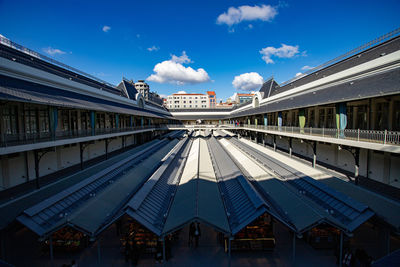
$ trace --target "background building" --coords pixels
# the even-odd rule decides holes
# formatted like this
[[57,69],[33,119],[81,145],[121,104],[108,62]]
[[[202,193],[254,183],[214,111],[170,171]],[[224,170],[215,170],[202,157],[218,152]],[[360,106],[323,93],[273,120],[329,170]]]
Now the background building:
[[248,94],[244,93],[237,93],[236,95],[235,93],[235,97],[234,101],[238,104],[246,103],[247,102],[252,101],[252,99],[254,95],[253,93]]
[[211,108],[215,108],[216,104],[216,95],[214,91],[208,91],[206,92],[209,98],[209,107]]
[[211,91],[207,91],[207,94],[195,94],[197,93],[191,94],[173,94],[167,97],[166,106],[169,109],[188,109],[211,108],[215,108],[216,104],[216,97],[215,92]]
[[138,80],[138,82],[134,83],[134,85],[137,91],[142,94],[143,98],[147,101],[151,101],[159,105],[163,105],[163,101],[161,97],[155,92],[150,92],[150,88],[148,84],[144,81],[146,80]]

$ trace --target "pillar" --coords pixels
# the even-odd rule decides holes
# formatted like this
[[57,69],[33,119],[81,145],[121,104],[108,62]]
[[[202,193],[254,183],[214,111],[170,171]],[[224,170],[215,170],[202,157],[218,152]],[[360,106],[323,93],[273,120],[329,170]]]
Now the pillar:
[[51,234],[49,238],[49,242],[50,258],[50,266],[53,267],[54,265],[53,247],[53,241],[52,236]]
[[163,255],[163,264],[165,267],[166,263],[166,252],[165,241],[165,237],[162,238],[163,252],[162,251]]
[[40,161],[39,157],[38,152],[37,150],[34,150],[34,154],[35,168],[36,188],[38,189],[40,188],[39,175],[39,159]]
[[313,163],[312,167],[314,168],[316,167],[317,155],[316,156],[317,148],[317,142],[313,142],[312,146],[313,150]]
[[97,247],[98,261],[98,266],[101,266],[101,255],[100,244],[100,240],[98,240],[97,243]]
[[342,267],[343,255],[343,233],[344,232],[340,231],[340,242],[339,257],[339,267]]
[[296,258],[295,259],[296,255],[296,234],[297,233],[293,232],[292,250],[292,265],[295,266]]

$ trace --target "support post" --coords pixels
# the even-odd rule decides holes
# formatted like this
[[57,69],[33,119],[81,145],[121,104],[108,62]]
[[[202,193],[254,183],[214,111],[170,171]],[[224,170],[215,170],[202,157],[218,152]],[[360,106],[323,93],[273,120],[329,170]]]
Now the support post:
[[105,139],[105,156],[107,161],[108,157],[108,147],[109,141],[108,140],[110,139]]
[[289,156],[292,157],[292,139],[293,138],[289,137]]
[[384,246],[385,252],[384,250],[385,255],[391,254],[390,253],[390,229],[387,227],[385,227],[384,230],[384,238],[385,242]]
[[52,235],[50,235],[49,240],[50,257],[50,266],[53,267],[54,265],[53,247],[53,244]]
[[229,235],[228,244],[228,266],[230,267],[231,265],[231,238]]
[[359,183],[359,163],[360,149],[358,148],[356,148],[354,152],[355,164],[355,184],[358,185]]
[[317,157],[316,152],[317,148],[316,145],[317,147],[317,142],[313,142],[313,166],[311,167],[315,168],[316,166]]
[[163,253],[162,251],[163,255],[163,266],[167,265],[166,264],[166,254],[165,239],[165,235],[162,239],[163,249]]
[[275,152],[276,150],[276,135],[273,135],[273,146]]
[[292,265],[295,266],[296,258],[296,234],[297,233],[293,232],[293,236],[292,251],[293,249],[292,254]]
[[339,259],[339,267],[342,267],[343,257],[343,231],[340,231],[340,244]]
[[97,240],[97,247],[98,261],[98,266],[101,266],[101,256],[100,252],[101,254],[100,247],[100,240]]
[[82,141],[80,144],[79,142],[80,148],[80,169],[83,170],[83,151],[84,149]]
[[0,246],[1,248],[0,255],[0,259],[2,259],[6,261],[7,260],[6,257],[6,234],[5,230],[0,230],[0,234],[1,242]]
[[35,168],[35,172],[36,180],[35,178],[36,184],[36,188],[38,189],[40,188],[39,175],[39,158],[38,151],[36,150],[34,150],[34,154]]

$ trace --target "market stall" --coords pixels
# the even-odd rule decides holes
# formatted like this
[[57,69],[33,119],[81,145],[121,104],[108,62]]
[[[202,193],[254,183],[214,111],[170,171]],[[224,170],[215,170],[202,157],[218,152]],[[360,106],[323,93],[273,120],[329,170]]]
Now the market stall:
[[[235,235],[231,241],[231,251],[241,251],[264,250],[273,250],[275,246],[275,238],[273,232],[273,223],[270,216],[265,214],[258,218]],[[228,249],[228,240],[229,239],[225,238],[225,251],[229,250]]]
[[159,241],[157,236],[153,233],[148,230],[132,219],[128,218],[130,219],[125,220],[124,227],[125,233],[121,239],[121,245],[124,250],[127,246],[126,242],[130,242],[128,247],[139,250],[139,254],[149,254],[154,255],[157,251],[157,246]]
[[308,242],[309,242],[312,247],[320,249],[330,248],[334,248],[340,236],[340,231],[337,229],[331,226],[323,224],[313,228],[309,231],[308,232],[306,237]]
[[[88,236],[70,227],[65,227],[57,231],[52,234],[52,243],[54,251],[66,251],[70,252],[73,251],[77,251],[87,246],[89,240]],[[50,238],[44,242],[46,249],[48,249],[50,244]]]

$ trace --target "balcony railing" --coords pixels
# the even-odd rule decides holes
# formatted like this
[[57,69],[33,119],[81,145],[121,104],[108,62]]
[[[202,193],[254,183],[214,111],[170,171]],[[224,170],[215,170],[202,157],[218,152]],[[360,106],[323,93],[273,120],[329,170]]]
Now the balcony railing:
[[267,126],[261,125],[243,124],[236,126],[233,124],[226,124],[206,125],[168,125],[168,129],[178,129],[182,128],[191,129],[217,128],[234,129],[247,129],[245,128],[273,131],[279,133],[288,133],[329,138],[335,138],[347,140],[359,141],[386,144],[391,144],[400,145],[400,132],[383,130],[384,131],[370,130],[350,129],[322,128],[303,127],[305,128],[290,126]]
[[115,128],[102,128],[91,130],[93,129],[74,130],[58,131],[54,134],[50,132],[30,133],[1,134],[0,139],[1,137],[0,147],[6,147],[20,145],[37,143],[40,142],[53,141],[83,137],[103,135],[110,134],[126,132],[149,129],[159,129],[166,128],[165,125],[148,125],[144,126],[133,127]]
[[243,127],[248,128],[258,129],[272,131],[288,133],[309,135],[330,138],[336,138],[348,140],[360,141],[377,143],[388,144],[400,144],[400,132],[390,131],[385,130],[383,131],[371,130],[349,129],[324,128],[320,128],[304,127],[304,128],[289,126],[275,126],[253,125],[244,124]]

